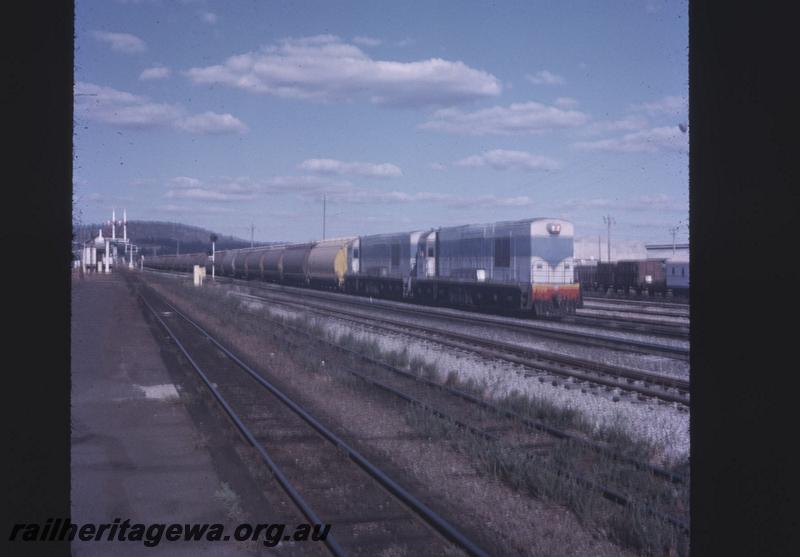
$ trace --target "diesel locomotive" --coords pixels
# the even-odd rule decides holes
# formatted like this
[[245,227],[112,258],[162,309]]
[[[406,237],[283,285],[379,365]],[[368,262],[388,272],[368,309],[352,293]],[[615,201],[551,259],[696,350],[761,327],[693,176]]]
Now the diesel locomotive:
[[195,265],[206,266],[210,273],[212,264],[216,275],[335,290],[356,295],[412,301],[423,304],[472,308],[493,311],[516,311],[539,316],[560,316],[574,313],[581,302],[580,287],[573,276],[574,226],[566,220],[553,218],[532,218],[524,220],[428,229],[409,232],[348,237],[307,243],[285,244],[216,252],[213,262],[207,254],[145,257],[143,266],[154,269],[191,272]]

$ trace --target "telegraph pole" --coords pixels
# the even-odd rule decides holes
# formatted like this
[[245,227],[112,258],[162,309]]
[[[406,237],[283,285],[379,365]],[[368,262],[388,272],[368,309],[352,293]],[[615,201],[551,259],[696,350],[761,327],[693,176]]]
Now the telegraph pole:
[[323,193],[323,223],[322,240],[325,240],[326,230],[326,194]]
[[251,230],[251,248],[255,247],[254,246],[254,225],[255,224],[251,223],[250,232]]
[[608,262],[611,263],[611,243],[610,238],[611,228],[612,224],[616,224],[616,220],[612,216],[608,215],[603,217],[603,221],[607,224],[607,250]]
[[679,229],[679,226],[676,226],[669,229],[672,235],[673,243],[673,257],[675,256],[676,250],[676,234]]
[[601,236],[599,233],[598,238],[598,262],[600,262],[602,261],[601,252]]

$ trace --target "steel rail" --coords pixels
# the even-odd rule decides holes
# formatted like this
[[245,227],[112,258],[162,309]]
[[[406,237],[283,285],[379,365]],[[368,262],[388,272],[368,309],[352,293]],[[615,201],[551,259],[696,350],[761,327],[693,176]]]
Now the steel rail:
[[639,298],[613,297],[587,295],[585,290],[584,292],[583,299],[585,300],[609,302],[614,302],[622,304],[641,305],[650,305],[663,308],[688,309],[690,306],[689,302],[668,302],[666,301],[653,299],[647,300]]
[[[218,390],[212,383],[174,333],[144,297],[140,295],[141,300],[167,332],[173,341],[183,354],[239,431],[258,452],[262,459],[268,467],[279,484],[301,512],[313,524],[320,525],[324,523],[294,487],[279,467],[272,459],[266,450],[257,440],[251,431],[245,425]],[[340,557],[345,557],[348,555],[330,533],[323,542],[333,555]]]
[[[362,380],[411,404],[432,413],[438,417],[449,421],[460,428],[465,430],[488,441],[497,442],[501,440],[496,436],[461,421],[435,408],[424,402],[378,380],[352,370],[348,369],[346,371]],[[605,498],[621,506],[630,507],[636,504],[628,496],[605,486],[592,481],[580,475],[566,472],[557,472],[556,474],[572,480],[587,489],[599,492]],[[251,375],[255,374],[254,378],[258,380],[260,376],[256,372],[252,372],[244,363],[220,344],[195,322],[166,301],[164,302],[171,310],[196,328],[229,357]],[[650,514],[659,518],[687,532],[689,531],[688,525],[680,519],[660,512],[647,505],[641,507]],[[501,410],[493,406],[476,399],[481,405],[501,414],[506,414],[521,420],[528,426],[532,421],[513,413]],[[666,477],[676,483],[682,479],[670,473],[649,465],[652,472]],[[382,363],[382,365],[416,380],[425,380]],[[310,338],[315,339],[310,333],[300,330]],[[347,352],[358,353],[342,347],[337,347]],[[643,464],[630,458],[629,462],[636,464]],[[330,440],[338,446],[343,447],[338,441]],[[466,393],[460,393],[471,399],[475,399]],[[288,326],[288,328],[299,330],[295,327]],[[611,456],[620,457],[611,452]],[[536,429],[544,430],[544,428],[536,427]],[[566,436],[574,437],[567,433]],[[316,429],[316,425],[310,424]]]
[[588,300],[584,298],[584,306],[578,310],[611,311],[620,312],[643,316],[648,316],[656,318],[666,317],[690,319],[689,309],[688,305],[685,309],[678,308],[660,307],[655,307],[652,309],[646,309],[646,306],[634,306],[614,301],[600,301],[592,299]]
[[560,322],[599,328],[609,328],[619,331],[659,336],[681,340],[688,340],[690,332],[688,324],[641,319],[631,319],[617,316],[595,315],[578,314],[563,317]]
[[[365,382],[389,393],[440,418],[451,422],[458,427],[490,442],[501,443],[501,439],[495,435],[465,423],[433,407],[426,403],[380,381],[352,370],[348,369],[346,371]],[[635,505],[634,501],[628,496],[605,486],[592,481],[582,475],[566,472],[555,473],[572,480],[588,489],[601,493],[603,497],[621,506],[630,507]],[[688,524],[676,517],[659,512],[648,505],[641,505],[647,512],[682,529],[687,532],[689,531]]]
[[[303,329],[277,320],[269,320],[291,331],[305,335],[309,339],[319,342],[344,353],[350,355],[404,377],[419,382],[436,389],[441,390],[509,419],[518,421],[530,428],[538,430],[558,438],[575,443],[615,459],[632,465],[675,483],[685,483],[686,479],[683,475],[676,474],[658,466],[620,454],[599,443],[559,429],[548,425],[539,420],[534,420],[512,411],[492,404],[473,395],[459,389],[436,382],[401,369],[357,351],[337,344],[324,338],[315,336]],[[376,382],[377,385],[388,390],[394,389]],[[405,395],[400,396],[412,403],[416,402]],[[361,377],[359,373],[348,369],[348,372]],[[450,418],[456,425],[463,426],[460,422]],[[471,427],[463,424],[464,429]],[[425,403],[419,402],[424,407]],[[375,380],[366,379],[371,382]]]
[[[352,306],[361,306],[375,309],[379,306],[386,307],[397,313],[428,316],[451,321],[461,321],[473,325],[483,322],[488,325],[496,325],[507,329],[565,342],[573,342],[584,345],[636,352],[652,355],[665,355],[669,357],[688,361],[689,355],[687,348],[654,344],[639,340],[600,336],[591,333],[550,327],[544,324],[549,321],[516,323],[508,321],[508,317],[475,312],[464,315],[458,315],[454,313],[443,313],[443,311],[463,311],[456,308],[444,308],[416,304],[387,299],[378,299],[374,301],[366,301],[364,296],[317,290],[253,280],[242,279],[226,276],[217,277],[217,281],[243,285],[261,290],[290,295],[299,291],[304,298],[314,298],[334,303],[345,303]],[[175,276],[186,275],[179,271],[164,272],[150,269],[151,272]],[[596,325],[585,325],[596,329]],[[640,331],[628,331],[644,334]]]
[[407,491],[343,440],[323,425],[298,404],[265,379],[207,332],[200,325],[165,301],[163,303],[177,315],[193,326],[221,351],[242,369],[315,430],[324,438],[337,447],[388,491],[420,517],[430,526],[452,543],[460,547],[470,555],[477,556],[488,556],[486,552],[469,539],[456,528]]
[[[432,317],[445,320],[466,322],[471,325],[483,323],[533,335],[565,342],[575,342],[586,345],[649,354],[663,354],[676,359],[688,360],[689,354],[687,348],[654,344],[639,340],[600,336],[591,333],[550,327],[544,324],[549,321],[527,321],[523,323],[509,322],[507,317],[491,315],[474,312],[467,315],[458,315],[454,313],[443,313],[442,308],[415,304],[393,300],[379,299],[375,302],[365,300],[363,296],[349,295],[338,293],[327,293],[323,291],[312,291],[295,287],[225,277],[233,284],[247,285],[266,291],[282,292],[286,294],[301,291],[304,298],[314,298],[334,303],[345,303],[352,306],[360,306],[376,309],[380,306],[386,307],[396,313],[403,313],[419,316]],[[445,308],[451,311],[460,311],[452,308]]]
[[[666,375],[585,361],[577,358],[530,349],[499,341],[487,341],[478,337],[460,334],[408,323],[399,324],[388,319],[361,315],[351,312],[320,308],[294,301],[277,300],[239,293],[238,297],[277,303],[329,315],[342,320],[363,324],[372,321],[380,324],[370,326],[421,339],[469,351],[489,357],[501,359],[564,377],[569,377],[584,381],[635,392],[645,396],[683,404],[689,407],[689,399],[683,395],[660,391],[594,375],[592,373],[601,373],[629,380],[660,384],[683,391],[689,391],[689,381]],[[547,360],[560,364],[581,367],[591,373],[587,373],[573,369],[567,369],[531,359]],[[455,342],[449,340],[433,338],[429,335],[454,338]],[[426,332],[426,334],[414,332],[411,328]],[[522,356],[516,356],[508,352],[515,352]]]

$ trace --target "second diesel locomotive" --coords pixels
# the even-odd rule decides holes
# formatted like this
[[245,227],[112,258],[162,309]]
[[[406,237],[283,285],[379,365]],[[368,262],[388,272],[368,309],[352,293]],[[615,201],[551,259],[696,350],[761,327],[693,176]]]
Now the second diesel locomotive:
[[[216,252],[214,266],[218,275],[337,290],[357,295],[413,301],[425,304],[524,312],[538,316],[560,316],[574,313],[581,301],[579,284],[573,278],[573,224],[562,219],[535,218],[523,220],[439,228],[421,231],[342,238],[302,244],[289,244]],[[195,264],[210,267],[212,263],[206,254],[146,257],[143,266],[156,269],[190,271]]]

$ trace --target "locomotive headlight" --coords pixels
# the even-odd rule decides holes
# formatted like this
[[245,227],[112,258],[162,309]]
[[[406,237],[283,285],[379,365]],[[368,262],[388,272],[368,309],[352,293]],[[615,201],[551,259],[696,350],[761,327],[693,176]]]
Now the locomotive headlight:
[[653,278],[652,275],[646,275],[645,278],[645,282],[649,284],[650,284],[653,282]]
[[560,233],[561,229],[561,224],[555,223],[548,223],[547,228],[548,232],[552,235],[557,235]]

